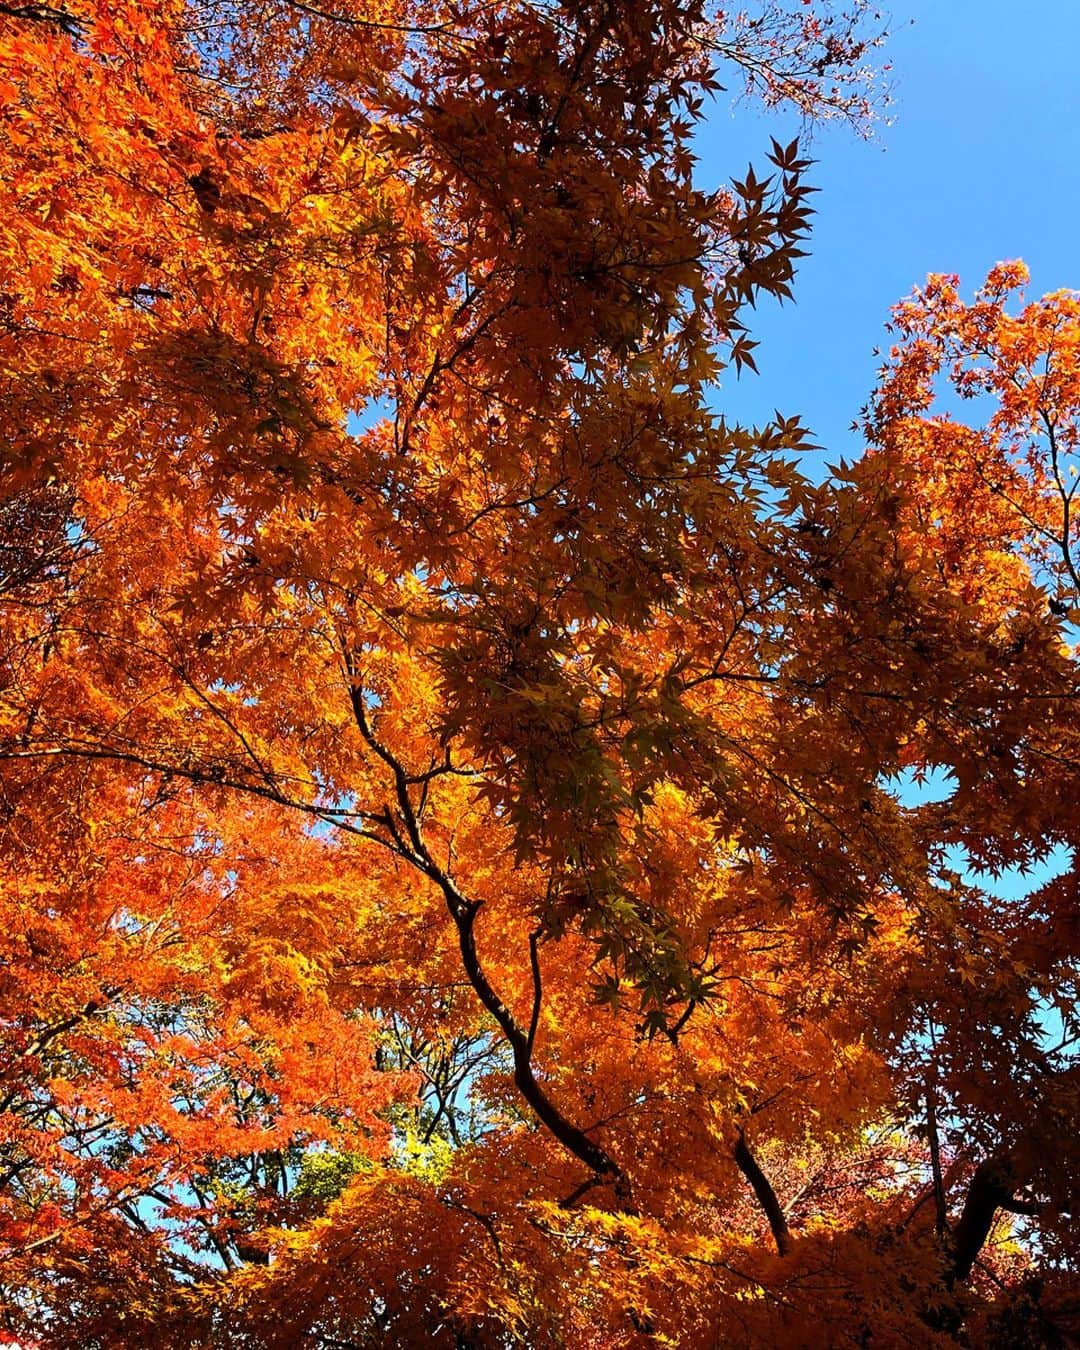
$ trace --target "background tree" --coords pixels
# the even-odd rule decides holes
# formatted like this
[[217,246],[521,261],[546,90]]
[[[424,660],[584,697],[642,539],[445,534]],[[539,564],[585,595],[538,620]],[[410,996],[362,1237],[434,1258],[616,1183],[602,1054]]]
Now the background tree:
[[[800,148],[773,144],[770,169],[710,195],[694,187],[690,139],[705,99],[731,71],[813,116],[863,117],[873,13],[778,3],[747,15],[655,1],[320,5],[177,2],[2,7],[0,102],[5,122],[0,307],[5,432],[2,755],[4,882],[0,1285],[9,1324],[54,1344],[735,1344],[1066,1343],[1074,1325],[1075,885],[1073,873],[1006,907],[949,870],[957,847],[991,870],[1074,845],[1073,478],[1077,311],[1064,294],[1009,317],[1010,268],[969,308],[941,281],[898,311],[899,344],[868,417],[868,455],[816,485],[792,463],[806,436],[794,418],[746,429],[717,418],[706,400],[721,367],[754,365],[744,312],[760,293],[787,296],[810,214]],[[940,372],[989,401],[978,429],[930,415]],[[898,774],[952,773],[947,803],[907,806]]]

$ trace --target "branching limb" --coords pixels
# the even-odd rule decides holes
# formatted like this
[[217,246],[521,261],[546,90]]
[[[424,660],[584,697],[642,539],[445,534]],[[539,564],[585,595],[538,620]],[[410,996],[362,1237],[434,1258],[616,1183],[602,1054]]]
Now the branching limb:
[[411,779],[395,753],[379,739],[369,717],[359,670],[351,653],[343,643],[344,670],[355,722],[366,744],[391,773],[400,827],[390,826],[407,860],[436,884],[443,893],[449,913],[457,928],[462,962],[467,978],[483,1007],[493,1017],[510,1048],[513,1058],[515,1087],[534,1114],[562,1146],[601,1179],[612,1184],[622,1208],[631,1209],[629,1181],[615,1160],[559,1109],[537,1078],[533,1063],[533,1045],[538,1022],[542,990],[536,941],[530,940],[534,993],[529,1029],[523,1028],[489,981],[478,952],[474,923],[482,905],[463,894],[450,874],[439,865],[427,847],[410,793]]

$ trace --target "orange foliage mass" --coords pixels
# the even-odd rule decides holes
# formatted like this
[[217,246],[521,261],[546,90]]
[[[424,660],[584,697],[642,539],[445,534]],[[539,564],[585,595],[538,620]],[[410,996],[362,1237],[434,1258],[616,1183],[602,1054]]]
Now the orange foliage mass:
[[[619,1346],[1066,1345],[1076,1333],[1076,1017],[1077,521],[1080,301],[1064,292],[1015,311],[1021,266],[999,266],[971,305],[940,276],[895,311],[896,344],[867,415],[867,455],[816,484],[795,465],[808,437],[796,418],[748,429],[718,418],[708,401],[720,370],[754,365],[745,312],[759,294],[787,297],[811,212],[797,143],[717,194],[694,187],[691,138],[707,97],[735,73],[768,102],[791,101],[809,117],[866,117],[874,12],[771,0],[754,15],[665,0],[173,0],[0,4],[0,468],[0,1305],[10,1331],[55,1346]],[[1066,872],[1020,900],[998,901],[955,869],[1029,867],[1058,849]],[[919,804],[904,783],[937,771],[947,799]]]

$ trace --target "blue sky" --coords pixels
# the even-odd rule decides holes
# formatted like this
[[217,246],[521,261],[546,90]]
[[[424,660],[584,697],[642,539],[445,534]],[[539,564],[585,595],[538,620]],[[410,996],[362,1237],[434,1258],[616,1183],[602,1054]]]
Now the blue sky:
[[[892,125],[878,125],[875,141],[861,142],[847,126],[819,129],[809,149],[817,162],[810,179],[819,189],[814,233],[797,280],[794,305],[763,304],[756,327],[760,378],[731,376],[716,406],[751,421],[768,417],[774,408],[801,414],[832,461],[861,449],[849,428],[872,388],[889,308],[931,271],[959,272],[966,293],[975,288],[994,261],[1022,256],[1032,270],[1031,294],[1080,285],[1080,77],[1080,0],[1047,0],[1029,8],[1011,0],[897,0],[885,59],[892,62]],[[700,178],[708,186],[741,173],[750,157],[763,168],[770,134],[785,141],[798,131],[798,120],[731,104],[721,96],[699,140]]]

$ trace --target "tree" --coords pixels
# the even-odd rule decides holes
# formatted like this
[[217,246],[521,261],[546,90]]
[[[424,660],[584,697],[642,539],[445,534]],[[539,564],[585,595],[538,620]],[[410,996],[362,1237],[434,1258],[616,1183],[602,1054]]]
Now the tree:
[[[716,416],[707,400],[721,368],[754,366],[745,313],[759,295],[787,297],[810,214],[800,146],[773,144],[770,169],[710,195],[694,187],[690,135],[725,71],[813,116],[865,117],[873,12],[777,3],[737,16],[664,0],[311,5],[294,0],[0,6],[4,175],[0,291],[3,398],[3,1095],[0,1099],[0,1287],[10,1329],[56,1345],[617,1345],[1067,1344],[1075,1331],[1075,870],[1006,906],[955,871],[956,850],[991,872],[1075,847],[1075,478],[1078,302],[1062,293],[1010,316],[1018,268],[998,269],[973,306],[942,278],[897,311],[898,343],[867,417],[868,454],[814,484],[792,458],[808,441],[797,418],[746,429]],[[989,409],[974,427],[932,413],[942,373]],[[951,774],[947,801],[913,805],[903,781]]]

